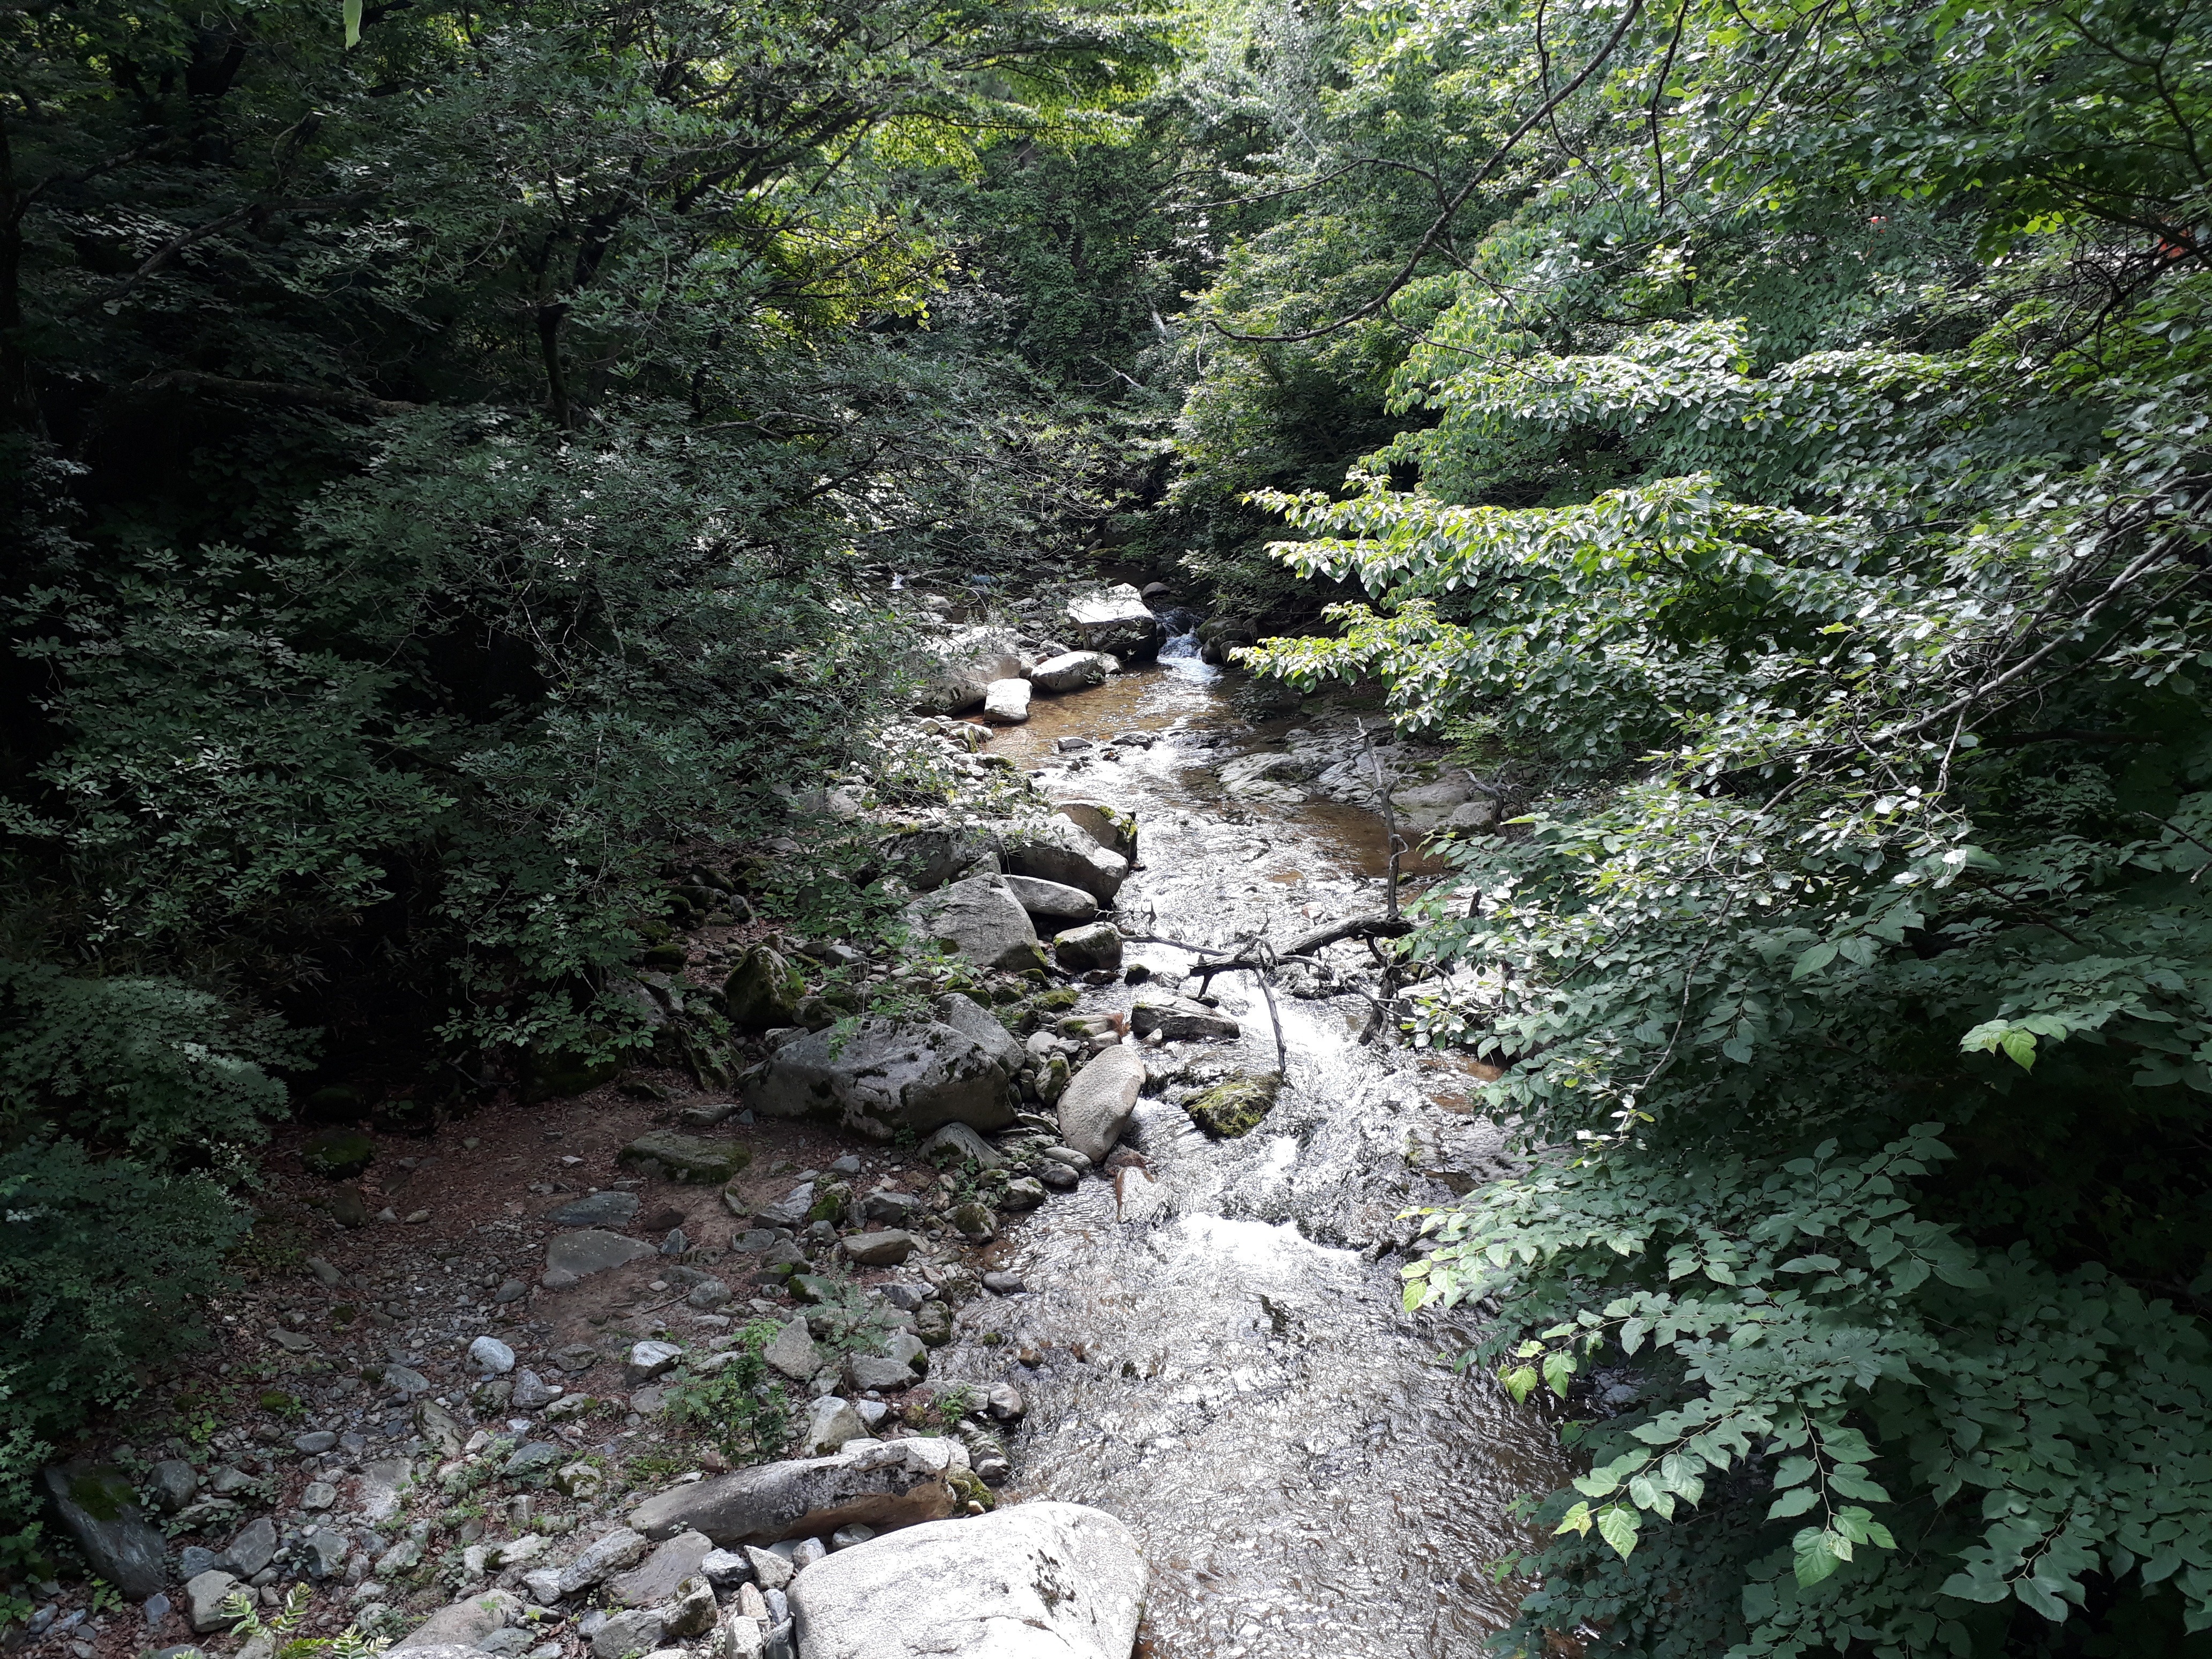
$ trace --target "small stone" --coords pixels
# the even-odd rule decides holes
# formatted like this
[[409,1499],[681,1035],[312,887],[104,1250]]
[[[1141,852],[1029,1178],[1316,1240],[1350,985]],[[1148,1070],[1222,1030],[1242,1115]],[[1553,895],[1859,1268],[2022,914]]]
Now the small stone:
[[241,1588],[239,1581],[228,1573],[210,1569],[192,1577],[185,1587],[187,1620],[196,1635],[233,1627],[237,1619],[222,1612],[223,1603]]
[[527,1288],[519,1278],[504,1279],[493,1294],[492,1301],[497,1305],[507,1305],[522,1299],[527,1295]]
[[155,1463],[149,1473],[149,1481],[157,1504],[165,1511],[174,1512],[191,1502],[198,1488],[198,1477],[189,1463],[180,1459],[166,1459]]
[[553,1391],[533,1370],[525,1369],[516,1373],[508,1403],[517,1411],[536,1412],[551,1403],[555,1398]]
[[888,1305],[902,1311],[913,1312],[929,1298],[930,1293],[926,1286],[901,1283],[892,1283],[879,1287],[883,1298]]
[[753,1568],[743,1553],[718,1547],[711,1552],[700,1562],[700,1571],[718,1591],[727,1592],[752,1581]]
[[763,1593],[771,1589],[781,1589],[788,1584],[793,1574],[793,1567],[787,1556],[747,1545],[744,1552],[754,1571],[755,1583]]
[[854,1354],[847,1356],[845,1373],[852,1387],[861,1392],[902,1390],[913,1385],[917,1379],[913,1369],[904,1361],[884,1357]]
[[513,1370],[516,1363],[516,1358],[513,1349],[505,1343],[488,1334],[477,1337],[467,1349],[467,1358],[483,1376],[502,1376]]
[[823,1559],[830,1552],[820,1538],[810,1538],[800,1541],[792,1553],[791,1559],[794,1577],[805,1569]]
[[408,1213],[404,1218],[404,1224],[419,1224],[428,1222],[431,1212],[426,1208],[419,1208]]
[[625,1378],[633,1386],[650,1382],[672,1370],[682,1357],[682,1350],[674,1344],[653,1340],[635,1343],[629,1352],[625,1364]]
[[690,1248],[689,1237],[681,1225],[669,1230],[659,1248],[659,1254],[665,1257],[681,1257]]
[[532,1442],[520,1446],[508,1457],[502,1468],[502,1474],[509,1478],[534,1474],[540,1470],[550,1468],[568,1455],[563,1448],[548,1442]]
[[702,1576],[692,1576],[679,1585],[674,1600],[662,1609],[665,1635],[683,1638],[702,1635],[715,1624],[718,1605],[713,1586]]
[[554,1474],[553,1483],[563,1494],[580,1501],[587,1501],[597,1497],[604,1488],[605,1479],[604,1472],[595,1465],[580,1462],[564,1466]]
[[315,1346],[313,1340],[303,1334],[279,1327],[271,1328],[268,1333],[269,1339],[287,1352],[298,1354],[312,1352]]
[[256,1577],[274,1561],[279,1540],[276,1528],[272,1519],[263,1516],[251,1522],[238,1534],[224,1553],[223,1560],[228,1570],[248,1580]]
[[811,1336],[804,1316],[790,1322],[763,1350],[763,1358],[771,1367],[795,1381],[804,1381],[811,1377],[823,1364],[819,1351]]
[[328,1482],[316,1481],[309,1484],[303,1492],[300,1500],[300,1508],[311,1512],[327,1510],[336,1503],[337,1489]]
[[1002,1422],[1017,1421],[1025,1414],[1026,1404],[1019,1390],[1011,1382],[1002,1382],[990,1388],[986,1397],[987,1410],[993,1418]]
[[155,1626],[168,1617],[173,1609],[171,1599],[165,1594],[157,1593],[141,1604],[142,1614],[148,1626]]
[[980,1203],[971,1201],[957,1206],[949,1212],[947,1218],[955,1230],[966,1238],[976,1242],[987,1241],[995,1236],[998,1219],[990,1208]]
[[806,1456],[827,1455],[838,1452],[848,1440],[865,1437],[868,1429],[847,1400],[834,1395],[817,1397],[810,1406],[808,1419],[800,1437],[800,1455]]
[[841,1551],[867,1541],[877,1535],[874,1528],[862,1524],[856,1524],[837,1529],[833,1533],[829,1541],[831,1552]]
[[331,1450],[337,1444],[337,1435],[332,1431],[313,1431],[295,1437],[293,1443],[296,1449],[304,1454],[315,1455]]

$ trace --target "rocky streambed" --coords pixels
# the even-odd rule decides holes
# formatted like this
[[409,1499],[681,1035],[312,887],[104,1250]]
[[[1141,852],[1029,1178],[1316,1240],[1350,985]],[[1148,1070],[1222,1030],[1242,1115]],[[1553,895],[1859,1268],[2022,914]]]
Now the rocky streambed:
[[[270,1205],[299,1243],[222,1310],[220,1356],[174,1403],[190,1428],[50,1472],[55,1514],[135,1609],[50,1595],[15,1644],[93,1659],[192,1645],[267,1659],[293,1594],[307,1636],[356,1625],[404,1646],[556,1659],[835,1659],[999,1650],[1098,1659],[1468,1654],[1511,1610],[1492,1564],[1528,1544],[1512,1499],[1558,1484],[1557,1449],[1537,1417],[1443,1364],[1458,1334],[1397,1311],[1406,1208],[1443,1200],[1505,1167],[1462,1062],[1372,1041],[1376,965],[1355,939],[1279,974],[1271,1006],[1249,975],[1193,977],[1205,950],[1293,937],[1380,908],[1384,828],[1365,803],[1385,783],[1408,833],[1486,818],[1489,792],[1434,754],[1370,735],[1356,707],[1241,705],[1188,638],[1135,641],[1134,661],[1012,634],[1005,641],[1042,691],[1014,714],[993,638],[956,634],[950,701],[991,722],[927,717],[890,737],[1023,810],[979,832],[958,813],[909,830],[915,925],[982,977],[885,1017],[769,1033],[734,1089],[635,1081],[558,1104],[492,1109],[413,1150],[326,1135],[295,1148],[309,1173]],[[672,1014],[732,967],[723,1006],[757,1025],[786,1015],[799,977],[761,952],[699,941],[640,988]],[[1140,606],[1122,599],[1077,645],[1128,647]],[[731,1428],[770,1382],[795,1396],[790,1419]],[[896,988],[899,968],[853,961],[851,982]]]

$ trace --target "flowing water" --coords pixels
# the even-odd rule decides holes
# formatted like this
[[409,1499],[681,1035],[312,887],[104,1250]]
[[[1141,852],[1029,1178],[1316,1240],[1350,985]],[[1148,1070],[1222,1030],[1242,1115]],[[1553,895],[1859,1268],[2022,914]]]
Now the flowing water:
[[[1472,1112],[1470,1074],[1455,1060],[1358,1041],[1368,1006],[1355,997],[1302,999],[1277,992],[1289,1062],[1286,1088],[1267,1121],[1240,1140],[1210,1142],[1166,1099],[1146,1098],[1127,1137],[1152,1177],[1087,1181],[1000,1243],[990,1265],[1022,1273],[1028,1293],[969,1304],[937,1382],[1016,1380],[1029,1400],[1009,1495],[1084,1501],[1119,1516],[1134,1529],[1156,1571],[1140,1652],[1156,1659],[1385,1659],[1474,1654],[1512,1612],[1488,1565],[1533,1541],[1507,1506],[1565,1478],[1555,1442],[1535,1408],[1515,1409],[1487,1380],[1456,1376],[1438,1355],[1460,1350],[1453,1327],[1399,1312],[1397,1267],[1407,1206],[1436,1203],[1507,1168],[1497,1130]],[[1299,719],[1246,720],[1184,639],[1154,665],[1089,692],[1036,702],[1028,726],[1000,733],[991,747],[1036,771],[1055,799],[1100,799],[1139,815],[1141,864],[1120,897],[1124,915],[1153,915],[1152,933],[1200,944],[1229,944],[1268,923],[1273,938],[1382,907],[1382,827],[1370,814],[1342,806],[1251,805],[1224,794],[1207,768],[1274,741]],[[1235,1042],[1170,1046],[1201,1068],[1273,1071],[1276,1048],[1267,1006],[1246,974],[1214,981],[1244,1034]],[[1062,757],[1056,738],[1104,739],[1134,729],[1163,734],[1153,744]],[[1194,957],[1164,944],[1142,944],[1128,955],[1173,981]],[[1085,1012],[1126,1006],[1137,992],[1121,985],[1086,997]],[[1364,951],[1342,945],[1332,951],[1351,967]]]

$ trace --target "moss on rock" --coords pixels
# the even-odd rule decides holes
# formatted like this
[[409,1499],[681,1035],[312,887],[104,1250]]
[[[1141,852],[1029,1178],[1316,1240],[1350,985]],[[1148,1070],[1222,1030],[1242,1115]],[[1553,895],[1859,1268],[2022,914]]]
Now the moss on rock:
[[1271,1073],[1255,1077],[1240,1077],[1206,1091],[1185,1103],[1184,1109],[1196,1127],[1215,1139],[1237,1139],[1258,1126],[1275,1104],[1280,1087],[1280,1076]]

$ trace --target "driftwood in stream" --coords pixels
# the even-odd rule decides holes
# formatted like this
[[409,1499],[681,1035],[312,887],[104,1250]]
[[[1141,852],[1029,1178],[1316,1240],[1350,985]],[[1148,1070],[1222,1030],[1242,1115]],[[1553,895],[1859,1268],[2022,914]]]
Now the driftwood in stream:
[[[1263,940],[1249,941],[1236,953],[1196,965],[1193,971],[1206,987],[1213,975],[1223,971],[1264,970],[1279,960],[1308,957],[1328,945],[1346,940],[1400,937],[1413,932],[1413,923],[1403,919],[1381,915],[1346,918],[1288,940],[1278,946]],[[1185,946],[1181,948],[1211,951],[1211,947]]]

